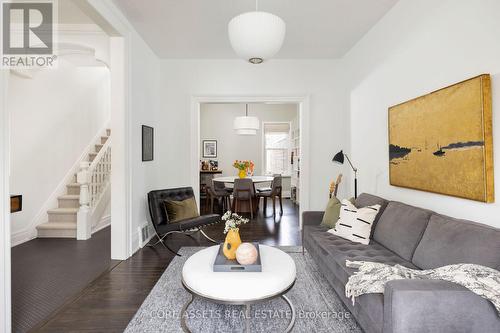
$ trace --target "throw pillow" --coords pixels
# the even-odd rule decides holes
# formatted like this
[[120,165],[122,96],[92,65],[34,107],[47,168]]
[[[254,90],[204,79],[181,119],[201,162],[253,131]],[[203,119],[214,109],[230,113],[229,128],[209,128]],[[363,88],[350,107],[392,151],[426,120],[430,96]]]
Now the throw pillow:
[[326,227],[330,229],[334,228],[339,218],[341,206],[341,202],[334,196],[328,200],[327,206],[324,213],[322,221],[320,225]]
[[360,208],[356,208],[349,200],[342,200],[341,205],[340,216],[334,228],[329,230],[328,232],[351,241],[367,245],[370,240],[370,234],[373,223],[381,207],[379,204]]
[[164,205],[166,213],[168,217],[169,223],[175,222],[181,220],[197,217],[199,216],[198,209],[196,203],[195,198],[192,197],[181,201],[169,200],[164,201]]
[[[326,227],[330,229],[334,228],[340,216],[341,204],[340,200],[336,197],[332,196],[329,200],[326,207],[321,224],[319,225]],[[354,198],[349,199],[350,203],[354,203]]]

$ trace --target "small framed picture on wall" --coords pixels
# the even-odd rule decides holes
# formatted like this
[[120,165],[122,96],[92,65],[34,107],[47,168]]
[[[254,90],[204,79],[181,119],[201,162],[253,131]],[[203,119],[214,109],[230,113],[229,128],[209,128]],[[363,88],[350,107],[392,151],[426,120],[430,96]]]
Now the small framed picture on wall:
[[153,127],[145,126],[147,125],[142,125],[142,161],[153,161],[154,157],[154,131]]
[[217,158],[217,141],[215,140],[203,140],[202,144],[203,148],[203,158]]

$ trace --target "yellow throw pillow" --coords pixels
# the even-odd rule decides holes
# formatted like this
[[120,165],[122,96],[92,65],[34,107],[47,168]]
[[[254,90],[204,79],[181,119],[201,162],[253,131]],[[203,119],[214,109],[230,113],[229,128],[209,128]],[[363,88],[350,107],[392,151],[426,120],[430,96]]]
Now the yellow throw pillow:
[[169,200],[164,201],[165,210],[168,217],[169,223],[175,222],[181,220],[187,219],[194,218],[199,216],[198,209],[196,203],[195,198],[192,197],[181,201]]

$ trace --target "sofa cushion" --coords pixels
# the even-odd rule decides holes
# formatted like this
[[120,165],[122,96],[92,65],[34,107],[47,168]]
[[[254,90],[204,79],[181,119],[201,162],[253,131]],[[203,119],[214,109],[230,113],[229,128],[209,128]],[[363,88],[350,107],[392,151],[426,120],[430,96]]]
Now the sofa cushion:
[[374,233],[374,240],[400,256],[406,260],[410,261],[417,246],[426,228],[432,212],[431,211],[397,202],[390,202],[379,220]]
[[486,266],[500,270],[500,229],[496,229],[488,226],[465,220],[461,220],[437,214],[432,214],[429,224],[416,250],[412,260],[414,264],[423,269],[429,269],[457,263],[471,263]]
[[409,268],[416,269],[417,267],[410,262],[405,260],[393,252],[381,245],[373,241],[368,245],[353,243],[348,241],[344,242],[345,241],[341,238],[332,241],[326,248],[330,257],[336,264],[336,269],[335,271],[338,277],[344,284],[347,283],[348,279],[357,269],[350,268],[346,266],[346,260],[355,261],[368,261],[382,263],[390,265],[394,265],[398,264]]
[[373,238],[373,234],[375,230],[375,228],[380,218],[383,213],[389,202],[389,201],[386,200],[377,196],[365,193],[362,193],[356,198],[354,203],[356,207],[360,208],[368,206],[376,205],[377,204],[381,206],[381,207],[373,223],[370,238]]
[[318,226],[306,226],[304,230],[304,244],[314,258],[320,257],[326,259],[326,263],[329,267],[331,272],[333,272],[341,282],[345,284],[350,276],[355,272],[355,269],[349,268],[345,265],[346,260],[356,260],[380,262],[392,265],[399,264],[411,268],[417,268],[410,262],[405,260],[376,242],[372,241],[369,245],[355,243],[330,233],[326,232],[326,228]]

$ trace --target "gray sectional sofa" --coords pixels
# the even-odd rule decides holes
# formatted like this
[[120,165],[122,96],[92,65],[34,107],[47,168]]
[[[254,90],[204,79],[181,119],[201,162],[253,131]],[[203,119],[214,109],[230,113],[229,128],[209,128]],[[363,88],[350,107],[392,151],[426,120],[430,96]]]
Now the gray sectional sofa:
[[346,267],[346,259],[381,262],[393,265],[398,264],[415,269],[428,269],[456,263],[475,263],[500,270],[500,230],[476,223],[457,219],[437,214],[431,211],[367,194],[361,194],[354,203],[359,207],[377,204],[382,206],[372,229],[372,238],[369,245],[354,243],[326,232],[326,228],[320,226],[323,212],[303,212],[303,246],[317,263],[322,273],[366,332],[415,332],[422,333],[427,332],[454,333],[461,332],[496,333],[500,332],[500,317],[491,303],[461,286],[450,282],[433,280],[398,280],[387,283],[384,294],[366,294],[357,298],[354,307],[351,300],[345,297],[345,284],[354,270]]

